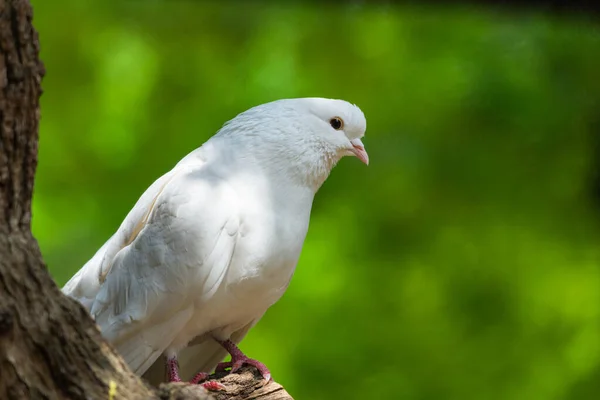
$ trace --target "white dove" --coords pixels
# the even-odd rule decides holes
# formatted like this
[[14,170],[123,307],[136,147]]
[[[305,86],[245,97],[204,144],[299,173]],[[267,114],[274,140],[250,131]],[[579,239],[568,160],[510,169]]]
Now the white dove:
[[[244,355],[237,346],[249,330],[284,293],[294,273],[309,225],[310,214],[314,196],[338,161],[346,155],[355,156],[368,165],[368,156],[361,141],[366,129],[366,118],[358,107],[345,101],[321,98],[299,98],[278,100],[251,108],[228,122],[203,145],[190,153],[145,191],[114,234],[63,288],[63,293],[79,301],[88,309],[104,336],[117,350],[135,373],[144,375],[154,363],[157,372],[166,366],[169,381],[183,381],[178,357],[183,356],[193,384],[203,382],[211,370],[230,368],[233,373],[244,364],[254,365],[266,379],[270,381],[270,373],[265,365]],[[219,384],[209,382],[200,383],[209,389],[217,389]],[[220,363],[228,352],[232,362]],[[190,374],[191,367],[202,372]]]

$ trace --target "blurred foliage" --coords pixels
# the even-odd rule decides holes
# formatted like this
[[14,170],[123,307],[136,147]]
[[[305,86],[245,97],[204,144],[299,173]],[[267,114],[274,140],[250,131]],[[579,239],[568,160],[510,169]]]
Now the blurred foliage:
[[346,5],[257,2],[31,0],[47,72],[42,100],[38,173],[35,187],[33,228],[54,279],[61,285],[109,238],[146,187],[214,133],[227,119],[252,106],[283,97],[319,96],[345,99],[360,105],[368,119],[365,143],[372,159],[369,168],[350,158],[339,163],[317,196],[304,252],[289,290],[242,343],[244,351],[268,364],[274,375],[297,399],[509,399],[514,400],[597,399],[600,386],[600,197],[594,187],[600,155],[600,27],[584,18],[468,7],[401,7],[353,2]]

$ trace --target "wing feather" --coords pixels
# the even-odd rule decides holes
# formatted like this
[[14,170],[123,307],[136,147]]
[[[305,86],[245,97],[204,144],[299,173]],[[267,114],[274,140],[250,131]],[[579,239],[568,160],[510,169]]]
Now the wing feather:
[[177,334],[186,326],[193,314],[194,307],[209,301],[226,274],[235,248],[239,223],[234,193],[223,180],[198,166],[182,165],[175,172],[166,175],[158,181],[145,193],[117,232],[90,261],[72,279],[63,290],[77,298],[86,300],[90,312],[104,335],[116,348],[133,370],[142,375],[169,346]]
[[114,258],[118,251],[130,243],[139,232],[142,222],[151,211],[159,194],[167,183],[178,171],[174,169],[156,180],[142,195],[128,214],[115,234],[109,238],[95,254],[64,286],[62,290],[64,294],[74,298],[82,303],[89,310],[112,264]]

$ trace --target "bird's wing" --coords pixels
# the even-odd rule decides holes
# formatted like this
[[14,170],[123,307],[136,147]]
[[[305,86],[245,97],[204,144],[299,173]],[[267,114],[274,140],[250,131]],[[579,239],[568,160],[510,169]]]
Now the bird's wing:
[[[217,289],[227,271],[236,244],[239,220],[235,193],[228,184],[208,170],[200,167],[183,166],[166,180],[151,203],[151,207],[144,213],[139,227],[128,224],[124,228],[136,234],[108,261],[111,245],[107,246],[100,268],[92,271],[98,282],[99,288],[91,304],[90,312],[106,338],[111,342],[136,374],[142,374],[167,348],[189,321],[194,311],[194,303],[208,301]],[[119,238],[128,236],[118,231],[115,235]]]
[[106,276],[112,267],[114,258],[117,253],[133,241],[145,223],[154,206],[158,196],[167,184],[181,169],[173,169],[155,181],[142,195],[128,214],[115,234],[109,238],[95,254],[62,288],[63,293],[81,302],[89,311],[95,299]]
[[[227,356],[227,352],[221,345],[211,338],[201,338],[198,342],[192,341],[189,346],[179,352],[178,357],[179,370],[181,378],[185,381],[189,381],[193,376],[199,372],[212,372],[218,363],[222,361]],[[152,386],[157,387],[162,383],[166,382],[167,373],[166,369],[165,362],[159,358],[151,366],[142,377]],[[261,315],[231,335],[230,340],[237,344],[241,342],[248,332],[262,317]]]

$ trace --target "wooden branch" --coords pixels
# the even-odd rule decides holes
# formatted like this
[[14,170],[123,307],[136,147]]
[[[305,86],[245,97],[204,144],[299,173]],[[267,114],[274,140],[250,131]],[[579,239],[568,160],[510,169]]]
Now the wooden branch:
[[178,400],[182,399],[193,400],[241,400],[245,399],[268,400],[294,400],[281,385],[275,382],[265,382],[259,372],[253,367],[244,367],[239,371],[232,374],[225,372],[212,374],[209,379],[214,380],[224,385],[227,390],[219,392],[208,392],[198,385],[193,385],[182,383],[173,383],[163,384],[159,386],[158,394],[161,400]]

